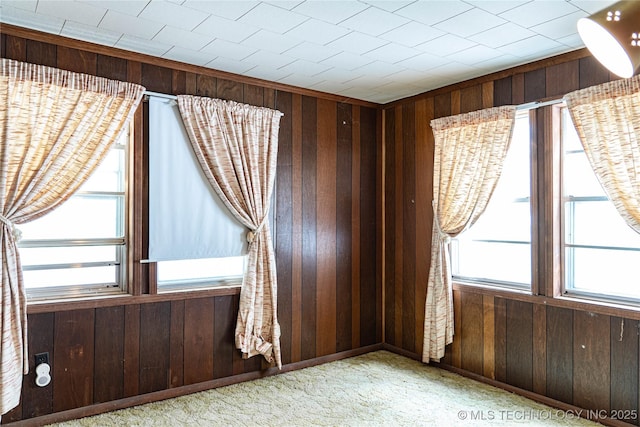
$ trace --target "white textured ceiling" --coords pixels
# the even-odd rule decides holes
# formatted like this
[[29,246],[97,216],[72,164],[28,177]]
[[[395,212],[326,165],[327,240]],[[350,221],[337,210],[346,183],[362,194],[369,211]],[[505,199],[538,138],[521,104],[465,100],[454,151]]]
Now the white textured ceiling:
[[614,3],[610,0],[335,0],[276,1],[160,0],[0,0],[0,22],[229,72],[379,103],[385,103],[457,82],[583,47],[576,30],[577,20]]

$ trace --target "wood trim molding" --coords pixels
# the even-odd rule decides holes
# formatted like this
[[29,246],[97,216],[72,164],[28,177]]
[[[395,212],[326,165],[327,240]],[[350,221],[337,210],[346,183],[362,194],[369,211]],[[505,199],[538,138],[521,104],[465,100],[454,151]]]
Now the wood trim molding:
[[585,312],[625,318],[635,320],[640,320],[640,307],[599,300],[592,300],[569,296],[550,297],[541,295],[537,296],[525,291],[502,289],[494,287],[474,284],[453,283],[453,290],[461,292],[470,292],[493,296],[510,300],[526,302],[554,307],[566,308]]
[[112,296],[104,296],[91,299],[66,300],[54,301],[49,300],[41,302],[29,302],[27,308],[28,314],[56,312],[92,308],[98,308],[118,306],[127,306],[131,305],[171,301],[181,301],[193,299],[234,295],[240,295],[241,285],[235,286],[221,287],[198,290],[168,292],[157,294],[148,294],[138,295],[124,294]]
[[128,51],[119,48],[111,47],[74,39],[58,35],[46,33],[8,24],[3,24],[0,28],[0,34],[4,34],[86,51],[154,65],[182,71],[204,75],[269,88],[344,103],[374,108],[380,108],[381,104],[357,99],[284,84],[226,72],[189,64],[145,54]]
[[[514,67],[494,73],[481,76],[450,85],[431,90],[409,97],[387,103],[381,106],[384,109],[392,109],[402,104],[414,102],[418,100],[456,91],[469,87],[495,81],[507,77],[525,73],[531,71],[591,56],[590,52],[585,48],[583,48],[563,54]],[[514,104],[520,103],[514,100]]]
[[[594,414],[594,412],[574,405],[569,404],[517,387],[459,368],[443,363],[431,362],[431,366],[458,374],[464,377],[519,395],[537,402],[572,414],[578,417],[581,413],[584,418],[589,419],[588,416]],[[407,351],[385,343],[383,349],[415,360],[420,361],[419,355]],[[590,419],[605,425],[615,427],[629,426],[630,424],[617,420],[606,418]]]
[[312,359],[284,365],[281,370],[275,367],[271,367],[263,370],[226,377],[145,394],[79,408],[68,410],[7,424],[14,427],[33,427],[96,415],[120,409],[186,395],[198,392],[284,373],[365,354],[382,349],[384,345],[376,344]]

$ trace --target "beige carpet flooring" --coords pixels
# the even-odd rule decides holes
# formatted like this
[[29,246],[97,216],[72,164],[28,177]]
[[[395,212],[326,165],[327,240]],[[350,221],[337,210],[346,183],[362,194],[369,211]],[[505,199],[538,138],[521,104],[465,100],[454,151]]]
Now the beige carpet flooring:
[[372,353],[283,374],[99,415],[57,424],[64,427],[87,426],[341,426],[501,426],[522,425],[555,426],[592,426],[597,424],[578,417],[573,413],[554,409],[500,389],[385,351],[377,351]]

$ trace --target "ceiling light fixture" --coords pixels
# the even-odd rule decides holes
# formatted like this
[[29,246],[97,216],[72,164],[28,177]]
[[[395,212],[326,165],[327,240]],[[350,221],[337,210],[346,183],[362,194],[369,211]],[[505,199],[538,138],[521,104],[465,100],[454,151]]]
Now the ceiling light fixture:
[[619,1],[611,6],[578,21],[577,26],[579,34],[586,46],[597,60],[612,72],[622,78],[627,78],[631,77],[640,70],[640,1]]

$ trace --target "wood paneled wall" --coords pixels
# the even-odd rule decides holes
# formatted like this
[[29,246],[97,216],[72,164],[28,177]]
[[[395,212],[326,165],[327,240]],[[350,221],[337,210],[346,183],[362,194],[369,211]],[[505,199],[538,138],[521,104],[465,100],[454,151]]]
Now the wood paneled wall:
[[[554,305],[553,299],[545,297],[542,288],[539,296],[515,294],[459,285],[454,287],[455,329],[454,341],[447,349],[443,364],[585,409],[606,411],[610,416],[621,410],[635,411],[636,418],[625,420],[638,425],[639,393],[639,343],[637,314],[626,318],[630,311],[590,310],[588,306],[574,307],[569,303]],[[425,296],[430,260],[432,209],[433,138],[430,126],[431,119],[499,105],[524,103],[562,97],[565,93],[615,79],[596,60],[584,53],[575,53],[502,73],[494,79],[484,78],[425,94],[387,106],[384,111],[386,164],[385,173],[385,325],[385,343],[417,358],[421,358],[422,348]]]
[[[275,108],[285,113],[280,125],[277,183],[274,203],[276,220],[275,238],[278,281],[278,314],[281,327],[282,360],[285,365],[382,343],[380,252],[380,166],[379,108],[371,103],[349,103],[308,91],[286,90],[251,80],[203,69],[199,72],[174,66],[171,62],[114,52],[73,41],[70,48],[66,39],[23,30],[17,35],[4,27],[0,43],[2,57],[142,84],[150,91],[172,94],[196,94]],[[243,361],[233,345],[239,295],[237,290],[208,295],[144,295],[149,283],[139,285],[143,295],[93,306],[66,304],[63,309],[31,309],[28,318],[31,373],[25,377],[21,405],[1,418],[4,423],[226,377],[258,371],[266,367],[258,357]],[[52,384],[42,389],[34,385],[33,354],[49,351],[52,368]],[[139,273],[133,280],[144,280],[148,275]],[[144,179],[144,171],[137,170],[136,179]],[[144,230],[135,223],[133,230]]]

